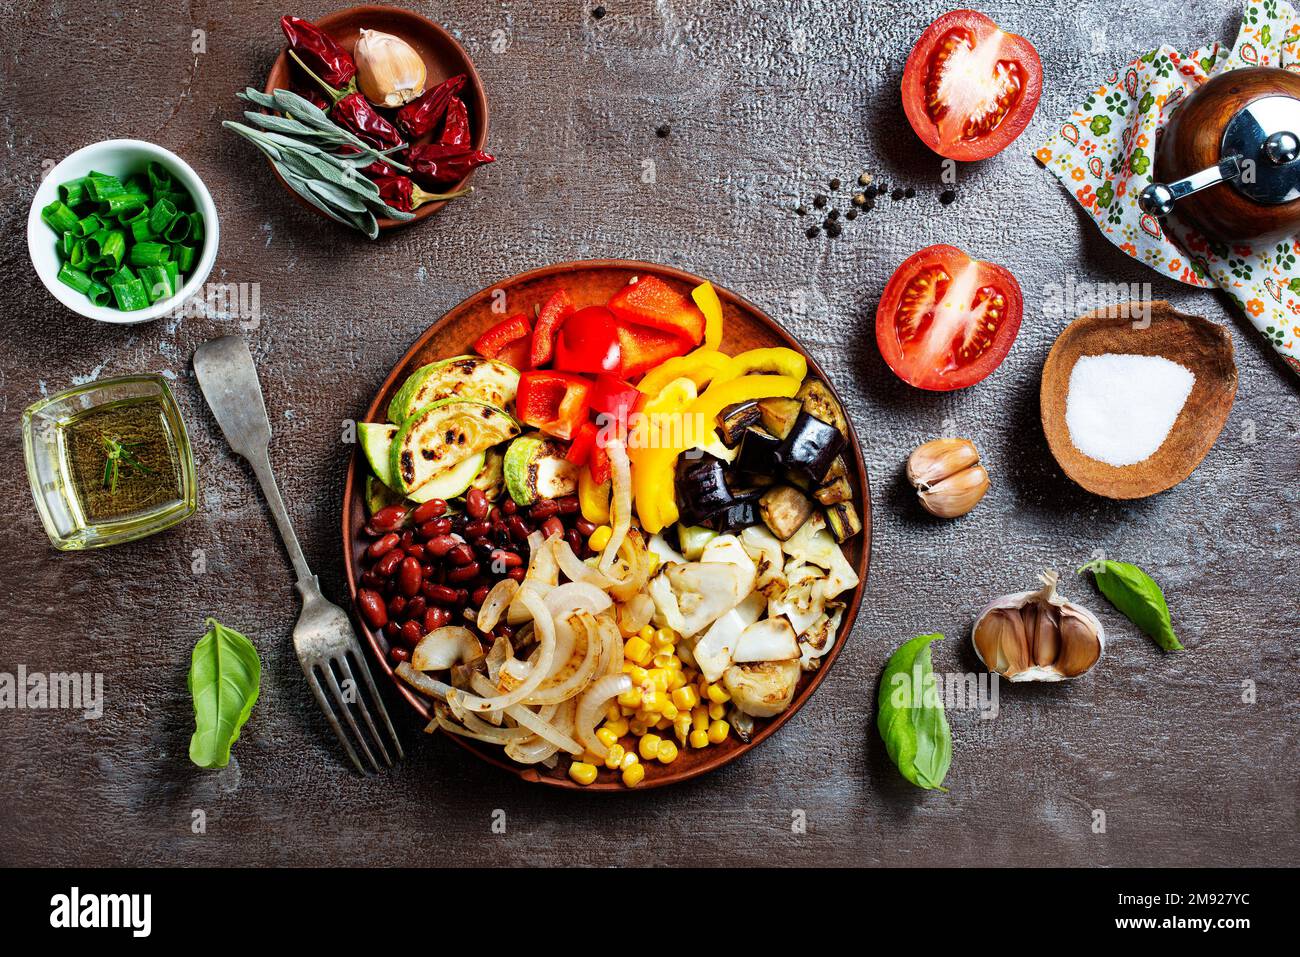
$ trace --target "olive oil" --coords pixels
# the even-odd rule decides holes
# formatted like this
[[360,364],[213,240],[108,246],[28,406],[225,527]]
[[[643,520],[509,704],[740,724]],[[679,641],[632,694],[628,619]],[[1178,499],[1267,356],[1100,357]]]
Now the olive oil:
[[155,398],[146,397],[100,406],[71,418],[62,428],[66,473],[86,524],[119,521],[169,507],[181,497],[181,471],[175,443],[162,404]]

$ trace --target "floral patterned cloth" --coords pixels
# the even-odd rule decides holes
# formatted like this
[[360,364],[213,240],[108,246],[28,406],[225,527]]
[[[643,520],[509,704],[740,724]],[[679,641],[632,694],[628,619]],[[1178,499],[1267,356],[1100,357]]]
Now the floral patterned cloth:
[[1300,375],[1300,272],[1296,269],[1300,235],[1279,243],[1226,245],[1210,240],[1193,229],[1160,220],[1140,210],[1137,196],[1152,180],[1157,134],[1181,101],[1210,77],[1241,66],[1274,66],[1300,72],[1300,20],[1286,0],[1246,0],[1240,33],[1231,50],[1218,43],[1184,54],[1164,45],[1105,79],[1035,154],[1038,160],[1054,174],[1092,216],[1103,233],[1125,253],[1165,275],[1193,286],[1225,289],[1292,368]]

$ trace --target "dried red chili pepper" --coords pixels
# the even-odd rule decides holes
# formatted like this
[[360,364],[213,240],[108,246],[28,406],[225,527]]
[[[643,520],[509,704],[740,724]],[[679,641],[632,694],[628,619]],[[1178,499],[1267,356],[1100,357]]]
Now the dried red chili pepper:
[[453,183],[462,179],[478,166],[493,162],[495,157],[481,150],[470,151],[462,147],[449,146],[444,144],[428,144],[411,147],[408,151],[408,162],[417,178],[435,184]]
[[471,141],[471,133],[467,108],[464,102],[459,97],[453,96],[450,101],[446,111],[446,117],[443,130],[439,142],[444,145],[465,147],[469,148]]
[[331,119],[377,149],[389,149],[403,145],[402,135],[369,102],[361,93],[351,93],[338,100],[328,114]]
[[450,193],[428,193],[421,189],[410,179],[404,176],[393,175],[376,177],[373,182],[378,186],[380,196],[388,205],[405,212],[410,212],[427,202],[444,201],[464,195],[473,190],[469,187]]
[[280,23],[290,47],[306,65],[309,69],[330,85],[350,93],[355,90],[356,65],[352,57],[340,45],[311,22],[295,16],[282,16]]
[[396,115],[396,124],[412,141],[432,131],[443,118],[447,112],[450,101],[463,89],[468,79],[466,74],[460,74],[449,78],[437,86],[427,91],[415,100],[401,108]]

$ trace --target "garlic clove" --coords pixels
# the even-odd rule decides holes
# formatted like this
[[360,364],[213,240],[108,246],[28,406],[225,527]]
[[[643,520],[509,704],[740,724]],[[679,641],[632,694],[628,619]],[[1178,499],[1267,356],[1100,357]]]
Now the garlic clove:
[[977,626],[974,637],[976,648],[985,665],[992,670],[1009,677],[1028,668],[1028,652],[1023,621],[1017,611],[1005,609],[995,609],[987,614]]
[[1093,629],[1090,623],[1080,616],[1063,611],[1061,621],[1061,652],[1056,662],[1056,668],[1066,677],[1075,677],[1086,672],[1097,662],[1101,654],[1101,643],[1098,635]]
[[375,104],[387,107],[398,107],[415,99],[424,92],[427,76],[426,68],[423,60],[410,44],[396,36],[378,31],[363,29],[353,52],[357,67],[358,84],[363,94]]
[[976,465],[943,479],[918,493],[922,506],[933,515],[944,518],[954,518],[969,513],[986,494],[990,485],[988,473],[982,466]]
[[979,455],[973,443],[968,439],[940,438],[923,444],[914,450],[907,462],[907,477],[914,486],[925,488],[979,463]]
[[1056,663],[1060,649],[1060,636],[1055,614],[1050,605],[1038,605],[1033,628],[1030,632],[1030,645],[1033,663],[1038,666],[1047,666]]

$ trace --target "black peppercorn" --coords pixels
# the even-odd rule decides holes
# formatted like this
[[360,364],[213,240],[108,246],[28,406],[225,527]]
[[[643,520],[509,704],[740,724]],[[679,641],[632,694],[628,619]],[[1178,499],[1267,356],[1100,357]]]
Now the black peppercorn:
[[829,182],[829,188],[832,190],[839,190],[842,184],[840,178],[832,178]]
[[905,198],[913,198],[916,194],[916,189],[909,187],[905,189],[904,194]]
[[950,204],[955,200],[956,196],[955,190],[951,189],[946,189],[939,195],[940,202],[945,206]]
[[819,234],[820,230],[820,226],[815,225],[808,228],[805,235],[809,238],[815,238]]
[[797,215],[803,216],[807,214],[807,208],[803,205],[797,206],[795,211]]
[[846,212],[845,217],[847,220],[851,221],[856,219],[858,215],[858,211],[856,209],[852,209]]
[[830,222],[826,227],[827,235],[832,238],[836,238],[840,236],[842,229],[841,225],[837,222]]
[[833,221],[838,220],[840,216],[840,212],[836,209],[832,209],[828,215],[828,220]]
[[814,200],[813,203],[816,208],[821,209],[826,208],[829,199],[824,195],[817,195]]
[[669,124],[665,123],[656,128],[656,135],[661,138],[666,138],[670,135],[671,131]]
[[891,199],[896,201],[902,199],[904,196],[904,190],[900,188],[895,188],[891,193]]
[[606,14],[606,9],[602,6],[598,6],[591,10],[591,15],[596,19],[602,19]]

